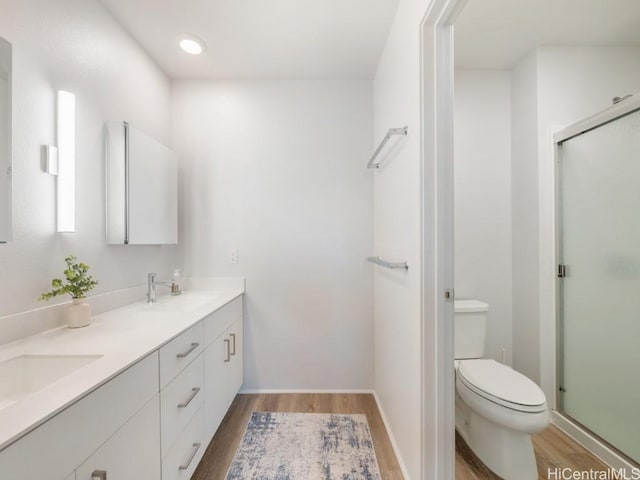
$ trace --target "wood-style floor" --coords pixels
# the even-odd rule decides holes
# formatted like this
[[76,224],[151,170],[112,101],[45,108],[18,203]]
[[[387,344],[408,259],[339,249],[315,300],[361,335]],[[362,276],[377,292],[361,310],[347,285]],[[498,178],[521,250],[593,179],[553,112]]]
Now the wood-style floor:
[[[551,425],[541,433],[533,436],[533,441],[538,470],[539,480],[549,480],[548,470],[558,468],[569,468],[575,471],[587,471],[591,469],[595,471],[602,471],[608,468],[605,464],[583,447],[565,434],[555,426]],[[456,480],[500,480],[500,478],[487,469],[474,454],[462,438],[456,432]]]
[[366,414],[371,433],[382,478],[386,480],[403,480],[402,475],[374,397],[368,394],[263,394],[253,395],[243,394],[237,396],[206,451],[191,480],[224,480],[226,474],[253,411]]
[[[208,447],[191,480],[223,480],[243,435],[252,411],[366,414],[374,444],[377,458],[383,480],[404,480],[374,397],[367,394],[261,394],[257,395],[238,395]],[[539,480],[547,480],[547,469],[570,467],[574,470],[605,470],[607,466],[553,425],[544,431],[534,436],[533,441],[538,466]],[[460,436],[456,433],[456,480],[499,480],[499,477],[488,470],[473,453]]]

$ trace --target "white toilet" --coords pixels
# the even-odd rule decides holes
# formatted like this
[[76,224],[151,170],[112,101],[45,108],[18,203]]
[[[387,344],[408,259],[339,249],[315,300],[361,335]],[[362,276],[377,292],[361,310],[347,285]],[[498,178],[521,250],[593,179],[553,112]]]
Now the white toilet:
[[456,300],[455,306],[456,410],[456,429],[480,460],[495,473],[506,480],[538,480],[538,475],[531,436],[547,427],[551,419],[545,396],[540,387],[527,377],[504,365],[491,359],[484,359],[488,304],[477,300]]

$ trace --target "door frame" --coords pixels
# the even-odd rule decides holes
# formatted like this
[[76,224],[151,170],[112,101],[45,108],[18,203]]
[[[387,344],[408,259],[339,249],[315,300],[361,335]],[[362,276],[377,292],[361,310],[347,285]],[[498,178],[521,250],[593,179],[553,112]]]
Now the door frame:
[[453,301],[454,297],[453,186],[454,46],[453,23],[466,4],[466,0],[432,0],[420,24],[421,98],[422,129],[421,134],[421,210],[422,262],[421,266],[422,384],[422,420],[421,437],[423,448],[421,475],[423,480],[453,480],[455,476],[455,391]]
[[607,123],[611,122],[636,110],[640,109],[640,94],[636,94],[616,104],[614,104],[606,109],[576,123],[554,133],[553,140],[556,145],[576,136],[580,135],[589,131],[597,128]]

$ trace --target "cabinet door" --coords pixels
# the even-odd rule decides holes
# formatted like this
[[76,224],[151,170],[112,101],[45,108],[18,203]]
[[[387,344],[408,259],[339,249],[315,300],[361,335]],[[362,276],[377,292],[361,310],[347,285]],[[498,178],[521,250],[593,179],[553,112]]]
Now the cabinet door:
[[107,241],[111,244],[140,244],[144,245],[177,244],[178,225],[177,220],[177,181],[178,161],[177,154],[147,135],[123,122],[112,122],[107,124],[107,157],[106,161],[107,187]]
[[76,470],[76,480],[94,480],[101,477],[99,472],[106,472],[106,477],[110,480],[125,480],[129,479],[144,480],[160,480],[160,456],[159,399],[157,395],[141,410],[137,413],[126,423]]
[[227,332],[227,337],[230,341],[230,362],[227,363],[228,369],[227,407],[230,405],[238,392],[243,382],[243,320],[239,317],[229,328]]
[[209,345],[211,343],[221,335],[225,334],[229,326],[236,320],[243,317],[243,296],[240,296],[205,318],[204,323],[204,339],[205,345]]
[[205,431],[207,438],[213,437],[225,414],[228,406],[227,401],[227,366],[230,361],[228,350],[229,343],[226,335],[221,335],[214,342],[209,345],[205,351],[205,416],[206,420]]

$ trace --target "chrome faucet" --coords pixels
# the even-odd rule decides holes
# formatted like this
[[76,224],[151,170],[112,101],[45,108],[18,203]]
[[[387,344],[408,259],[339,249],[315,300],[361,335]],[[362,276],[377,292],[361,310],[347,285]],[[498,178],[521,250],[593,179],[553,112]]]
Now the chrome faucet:
[[154,278],[157,276],[157,273],[148,273],[147,292],[147,296],[148,304],[152,304],[156,302],[156,285],[164,285],[170,288],[173,286],[173,281],[158,281]]

